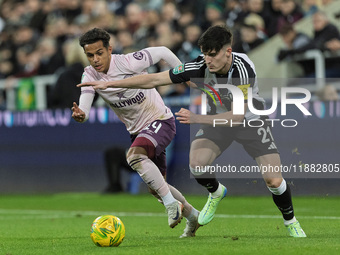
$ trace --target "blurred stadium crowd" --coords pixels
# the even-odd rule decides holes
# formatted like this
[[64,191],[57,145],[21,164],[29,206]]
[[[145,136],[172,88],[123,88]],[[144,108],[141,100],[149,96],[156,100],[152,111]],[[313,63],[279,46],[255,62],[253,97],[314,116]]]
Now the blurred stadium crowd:
[[[78,43],[78,37],[86,31],[94,27],[105,28],[112,36],[113,53],[129,53],[146,47],[163,45],[169,48],[184,62],[192,59],[200,54],[200,50],[197,46],[197,41],[201,33],[211,25],[225,24],[234,30],[234,39],[233,51],[247,53],[261,44],[274,35],[285,29],[286,26],[314,13],[334,0],[184,0],[106,0],[0,0],[0,79],[9,79],[39,75],[67,73],[64,82],[76,84],[87,61]],[[153,71],[159,71],[166,67],[159,66]],[[49,102],[54,101],[50,97]]]

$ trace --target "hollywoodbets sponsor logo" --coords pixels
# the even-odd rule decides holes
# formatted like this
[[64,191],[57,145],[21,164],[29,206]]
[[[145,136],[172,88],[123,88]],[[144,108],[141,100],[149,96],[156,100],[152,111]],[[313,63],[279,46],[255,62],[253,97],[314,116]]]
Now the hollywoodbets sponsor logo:
[[111,103],[110,105],[114,108],[121,108],[129,106],[136,104],[140,104],[145,100],[145,96],[143,92],[140,92],[137,96],[128,99],[117,103]]

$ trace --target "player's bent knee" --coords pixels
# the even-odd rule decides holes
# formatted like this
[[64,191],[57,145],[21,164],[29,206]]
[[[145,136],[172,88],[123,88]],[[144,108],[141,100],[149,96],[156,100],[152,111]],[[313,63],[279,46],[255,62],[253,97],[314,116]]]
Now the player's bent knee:
[[266,178],[265,180],[267,187],[274,188],[276,188],[280,186],[283,180],[282,178]]
[[203,161],[202,163],[200,159],[195,156],[196,157],[191,156],[189,161],[191,162],[189,164],[191,168],[197,168],[203,165],[205,165]]
[[200,158],[195,155],[190,157],[190,162],[189,167],[192,174],[196,177],[196,176],[200,176],[207,172],[209,172],[209,167],[208,162],[207,162],[201,158]]
[[149,158],[146,155],[142,154],[128,154],[127,159],[127,161],[130,166],[133,170],[138,171],[140,168],[141,170],[141,165],[143,161],[144,160]]
[[196,177],[200,176],[207,172],[207,168],[209,167],[205,166],[198,166],[192,167],[194,166],[190,165],[189,164],[190,172]]

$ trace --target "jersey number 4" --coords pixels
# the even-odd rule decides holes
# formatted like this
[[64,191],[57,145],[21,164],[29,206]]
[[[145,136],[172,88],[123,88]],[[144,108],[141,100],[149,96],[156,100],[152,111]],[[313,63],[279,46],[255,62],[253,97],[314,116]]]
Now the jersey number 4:
[[153,131],[154,133],[158,133],[158,132],[162,126],[162,123],[157,123],[157,121],[154,122],[144,129],[146,129],[146,130],[150,129],[150,127],[154,129]]

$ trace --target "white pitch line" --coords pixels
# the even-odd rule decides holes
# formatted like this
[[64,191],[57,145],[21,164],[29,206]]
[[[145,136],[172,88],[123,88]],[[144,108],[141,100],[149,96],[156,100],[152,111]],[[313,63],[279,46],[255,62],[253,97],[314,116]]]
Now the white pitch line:
[[[92,211],[73,211],[51,210],[32,210],[22,209],[24,210],[16,209],[0,209],[0,219],[4,219],[10,217],[31,218],[44,218],[48,219],[53,218],[66,218],[80,216],[95,216],[111,214],[120,217],[163,217],[167,214],[163,213],[157,213],[135,212],[126,212]],[[216,214],[215,217],[218,218],[233,218],[256,219],[272,219],[283,218],[279,215],[245,215],[221,214]],[[309,219],[326,220],[340,220],[340,217],[336,216],[304,216],[300,215],[299,218]]]

